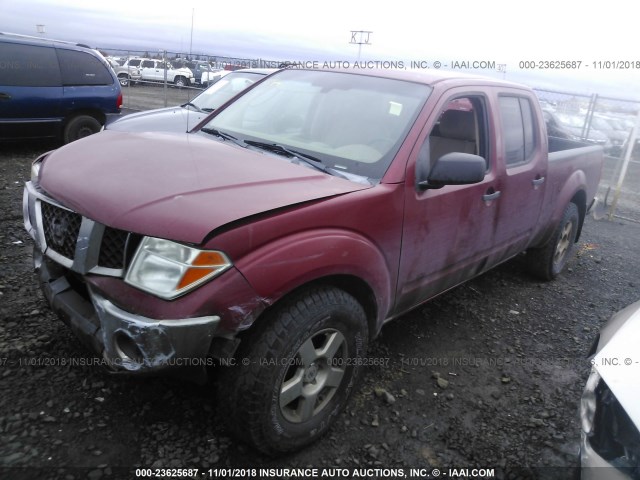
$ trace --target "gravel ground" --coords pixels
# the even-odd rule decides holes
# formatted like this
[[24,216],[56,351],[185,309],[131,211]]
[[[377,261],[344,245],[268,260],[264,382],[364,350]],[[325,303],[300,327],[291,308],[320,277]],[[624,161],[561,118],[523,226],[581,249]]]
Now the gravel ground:
[[[177,379],[114,377],[90,362],[97,360],[49,310],[36,284],[31,267],[31,241],[23,227],[21,209],[22,185],[28,178],[31,159],[56,145],[36,144],[0,144],[1,219],[0,240],[0,470],[0,478],[135,478],[135,468],[304,468],[494,468],[497,478],[570,478],[578,464],[579,425],[578,403],[589,369],[585,356],[599,329],[613,313],[640,298],[639,223],[618,218],[608,221],[588,218],[576,254],[564,275],[554,282],[540,283],[527,275],[520,257],[442,296],[387,325],[371,348],[370,357],[383,359],[384,365],[369,367],[353,399],[327,437],[298,453],[276,459],[267,458],[227,436],[215,409],[216,383],[198,386]],[[623,211],[626,218],[640,218],[636,209]],[[68,366],[69,359],[81,360],[85,364]]]

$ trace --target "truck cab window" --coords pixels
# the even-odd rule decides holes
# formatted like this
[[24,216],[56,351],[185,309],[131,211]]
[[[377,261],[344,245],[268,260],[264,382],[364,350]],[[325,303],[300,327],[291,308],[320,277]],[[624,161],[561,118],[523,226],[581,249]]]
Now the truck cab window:
[[486,150],[486,125],[484,111],[484,103],[480,97],[463,97],[448,101],[430,135],[429,140],[430,161],[431,165],[439,158],[448,153],[457,152],[473,154],[488,158]]
[[501,96],[499,99],[500,110],[502,119],[502,128],[504,136],[505,164],[509,166],[526,162],[531,156],[535,148],[535,125],[533,119],[533,114],[530,101],[526,98],[509,96]]

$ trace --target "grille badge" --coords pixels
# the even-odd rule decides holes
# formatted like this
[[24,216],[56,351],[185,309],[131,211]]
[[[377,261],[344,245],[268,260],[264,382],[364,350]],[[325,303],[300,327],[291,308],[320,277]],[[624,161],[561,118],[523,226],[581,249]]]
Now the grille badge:
[[67,219],[61,216],[54,214],[51,220],[51,233],[52,235],[51,240],[54,245],[60,248],[64,246],[65,239],[65,235],[69,227],[69,223]]

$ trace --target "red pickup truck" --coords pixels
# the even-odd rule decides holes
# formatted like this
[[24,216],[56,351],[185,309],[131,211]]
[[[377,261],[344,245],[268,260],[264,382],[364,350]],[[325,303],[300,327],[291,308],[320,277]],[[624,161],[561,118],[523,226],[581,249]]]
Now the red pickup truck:
[[204,120],[189,134],[104,131],[37,158],[24,193],[24,222],[35,242],[34,262],[46,297],[55,312],[116,371],[146,373],[186,368],[203,373],[207,364],[221,365],[219,404],[232,432],[271,454],[297,449],[325,433],[346,402],[363,367],[368,365],[367,346],[387,321],[526,250],[532,271],[545,280],[558,275],[570,256],[599,181],[603,155],[601,148],[548,138],[536,95],[527,87],[483,78],[384,71],[283,70],[261,81]]

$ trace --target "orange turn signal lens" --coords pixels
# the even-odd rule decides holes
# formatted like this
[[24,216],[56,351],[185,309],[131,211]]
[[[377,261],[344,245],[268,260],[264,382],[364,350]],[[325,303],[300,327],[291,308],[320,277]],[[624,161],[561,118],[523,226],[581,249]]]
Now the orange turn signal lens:
[[178,290],[189,286],[205,277],[210,274],[214,272],[215,268],[189,268],[184,274],[181,279],[177,287]]

